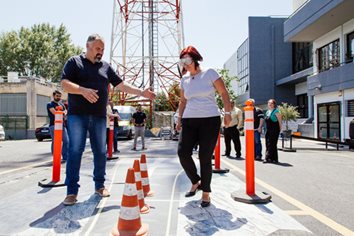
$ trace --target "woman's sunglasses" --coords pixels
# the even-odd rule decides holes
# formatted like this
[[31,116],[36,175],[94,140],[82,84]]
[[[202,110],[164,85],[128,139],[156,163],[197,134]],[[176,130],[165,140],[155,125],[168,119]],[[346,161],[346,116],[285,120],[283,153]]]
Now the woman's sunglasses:
[[188,57],[184,58],[182,58],[180,59],[180,63],[186,65],[191,65],[193,61],[192,58]]

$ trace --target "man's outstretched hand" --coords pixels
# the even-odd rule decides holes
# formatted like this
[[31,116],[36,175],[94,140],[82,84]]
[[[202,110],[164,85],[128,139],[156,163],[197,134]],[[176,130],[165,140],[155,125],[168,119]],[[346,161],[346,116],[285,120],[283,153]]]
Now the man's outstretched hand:
[[153,91],[150,90],[150,88],[146,88],[148,89],[143,90],[141,95],[146,98],[150,99],[151,100],[155,99],[156,95]]

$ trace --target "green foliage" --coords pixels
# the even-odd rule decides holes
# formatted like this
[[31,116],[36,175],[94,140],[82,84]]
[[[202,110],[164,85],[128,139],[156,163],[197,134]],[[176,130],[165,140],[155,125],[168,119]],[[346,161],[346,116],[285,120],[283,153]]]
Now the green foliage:
[[170,110],[170,106],[168,100],[168,99],[164,93],[163,92],[159,92],[161,93],[158,93],[156,97],[154,103],[155,101],[155,111],[168,111]]
[[[231,76],[229,75],[229,71],[226,69],[220,69],[222,70],[218,70],[218,72],[222,78],[224,82],[226,88],[229,93],[230,99],[234,101],[236,103],[237,96],[236,96],[234,91],[232,88],[231,82],[239,79],[235,76]],[[217,104],[219,108],[219,109],[223,109],[223,104],[221,96],[218,93],[216,98],[217,100]]]
[[59,81],[62,70],[65,63],[71,56],[76,55],[82,52],[82,48],[74,46],[71,42],[70,37],[65,26],[61,24],[58,28],[47,24],[40,24],[38,25],[34,25],[30,28],[22,27],[18,32],[14,31],[4,33],[0,35],[0,75],[6,75],[8,71],[17,71],[20,75],[27,76],[32,75],[49,79],[55,82]]
[[180,98],[180,92],[179,83],[176,82],[169,88],[168,93],[168,97],[166,96],[164,92],[162,92],[158,93],[154,102],[155,102],[155,111],[170,111],[175,110],[177,109]]
[[286,103],[283,103],[277,107],[279,111],[279,112],[282,116],[282,118],[286,123],[286,130],[288,130],[288,122],[291,121],[296,121],[299,116],[300,116],[296,106],[293,106]]

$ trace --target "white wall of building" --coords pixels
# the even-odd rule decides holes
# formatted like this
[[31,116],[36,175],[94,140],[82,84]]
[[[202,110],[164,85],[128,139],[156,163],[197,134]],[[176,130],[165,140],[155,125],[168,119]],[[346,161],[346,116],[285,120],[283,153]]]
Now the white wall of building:
[[314,73],[318,73],[318,56],[317,49],[318,49],[338,39],[340,40],[340,63],[341,63],[345,62],[346,44],[346,35],[354,31],[354,17],[353,19],[338,27],[317,39],[313,42],[313,49],[314,69]]
[[[354,89],[346,89],[348,90],[339,91],[328,93],[319,94],[314,96],[314,136],[317,137],[317,104],[335,102],[341,102],[341,140],[349,138],[349,123],[354,117],[347,117],[347,113],[346,108],[347,104],[347,100],[351,100],[354,99]],[[313,42],[314,73],[318,73],[318,55],[316,50],[338,39],[340,40],[340,63],[345,63],[346,43],[346,35],[354,31],[354,19],[353,19],[338,27],[324,35],[320,37]]]
[[348,89],[341,91],[328,93],[320,94],[314,96],[314,136],[318,138],[317,116],[318,118],[317,109],[317,105],[319,104],[335,102],[340,102],[340,106],[341,114],[340,118],[341,126],[341,141],[345,141],[344,140],[349,138],[349,124],[350,122],[354,117],[348,117],[347,114],[347,101],[349,100],[353,100],[354,98],[354,89]]

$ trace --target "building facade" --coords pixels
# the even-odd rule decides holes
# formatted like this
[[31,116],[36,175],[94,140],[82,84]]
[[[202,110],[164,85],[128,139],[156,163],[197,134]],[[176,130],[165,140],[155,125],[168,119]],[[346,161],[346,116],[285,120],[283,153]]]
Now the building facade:
[[52,92],[58,88],[57,84],[49,83],[42,79],[31,77],[19,77],[16,75],[9,74],[9,76],[4,76],[0,77],[0,123],[4,126],[7,139],[18,139],[35,138],[35,129],[49,122],[46,107],[47,103],[52,100]]
[[292,65],[291,60],[292,44],[284,41],[283,25],[286,18],[260,17],[249,17],[248,24],[248,38],[238,47],[235,61],[235,54],[224,64],[224,68],[233,71],[237,68],[237,76],[239,80],[235,90],[238,96],[238,104],[243,104],[247,99],[251,98],[255,99],[257,105],[262,106],[266,106],[267,101],[271,98],[275,98],[279,103],[286,102],[293,104],[297,101],[293,96],[295,88],[295,84],[284,86],[275,86],[277,81],[291,74],[291,69]]
[[300,43],[312,45],[310,50],[311,54],[310,58],[313,66],[299,72],[303,75],[298,77],[296,73],[282,80],[283,84],[294,83],[298,81],[304,91],[307,90],[308,108],[309,117],[313,117],[313,136],[319,138],[334,139],[343,141],[349,137],[349,123],[354,117],[354,65],[353,61],[354,53],[354,1],[350,0],[312,0],[308,1],[302,1],[302,4],[293,4],[299,7],[284,23],[284,38],[286,42]]

